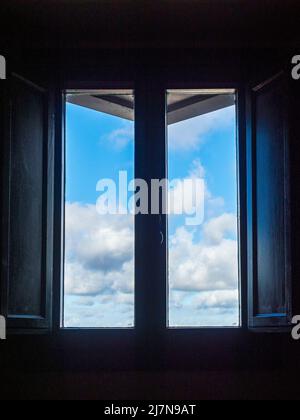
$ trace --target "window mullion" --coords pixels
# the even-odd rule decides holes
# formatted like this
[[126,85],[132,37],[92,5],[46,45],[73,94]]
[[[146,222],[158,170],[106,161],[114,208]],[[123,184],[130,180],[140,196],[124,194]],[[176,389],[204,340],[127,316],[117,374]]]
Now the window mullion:
[[[136,220],[136,311],[136,325],[137,329],[147,335],[158,332],[166,328],[166,216],[161,214],[152,214],[146,215],[137,215]],[[147,181],[149,193],[149,211],[151,208],[151,179],[166,179],[166,126],[165,122],[166,114],[165,110],[166,104],[165,90],[160,85],[150,79],[146,82],[144,78],[139,84],[136,91],[136,177]]]

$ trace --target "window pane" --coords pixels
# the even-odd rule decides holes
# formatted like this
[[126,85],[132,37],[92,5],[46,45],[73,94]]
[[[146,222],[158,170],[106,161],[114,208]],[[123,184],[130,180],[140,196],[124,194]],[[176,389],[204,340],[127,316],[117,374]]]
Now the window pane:
[[134,216],[128,210],[126,194],[118,194],[119,188],[123,192],[120,182],[130,182],[134,177],[134,97],[132,91],[104,91],[82,92],[68,92],[66,103],[66,188],[65,211],[65,232],[64,327],[108,328],[117,327],[125,328],[134,326]]
[[240,321],[238,251],[238,237],[237,233],[238,219],[236,125],[235,91],[214,91],[168,91],[168,165],[170,186],[169,205],[169,327],[191,327],[240,326]]

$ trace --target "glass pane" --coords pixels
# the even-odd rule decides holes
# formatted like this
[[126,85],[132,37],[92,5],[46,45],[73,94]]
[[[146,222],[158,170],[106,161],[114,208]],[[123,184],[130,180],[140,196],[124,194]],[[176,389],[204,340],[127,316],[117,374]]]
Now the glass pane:
[[236,142],[236,111],[234,91],[217,90],[183,91],[168,91],[168,165],[170,186],[169,209],[169,327],[219,327],[240,326],[238,247],[237,153]]
[[65,211],[65,265],[64,288],[64,319],[63,326],[67,328],[129,328],[134,326],[134,216],[128,209],[126,194],[118,194],[119,188],[123,191],[120,183],[134,179],[134,97],[132,91],[105,91],[68,92],[66,103],[66,188]]

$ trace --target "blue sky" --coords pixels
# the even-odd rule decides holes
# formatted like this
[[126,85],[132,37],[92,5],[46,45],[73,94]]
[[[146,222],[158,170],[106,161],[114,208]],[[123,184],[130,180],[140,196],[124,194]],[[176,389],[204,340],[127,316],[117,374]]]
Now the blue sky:
[[[67,201],[95,204],[98,194],[95,187],[100,178],[111,178],[117,180],[119,170],[127,170],[129,178],[133,178],[134,170],[133,158],[134,154],[134,146],[133,137],[134,123],[112,116],[91,110],[75,105],[67,104],[67,184],[66,197]],[[125,147],[116,147],[111,139],[111,134],[119,130],[128,130],[127,136],[130,140]]]
[[[133,236],[134,222],[132,216],[101,216],[96,213],[95,206],[99,194],[96,190],[96,184],[102,178],[110,178],[117,181],[120,170],[127,171],[129,180],[134,177],[134,123],[67,103],[66,222],[65,313],[65,327],[126,327],[134,325],[133,286]],[[205,178],[206,190],[204,224],[198,227],[186,227],[182,216],[170,216],[170,322],[171,326],[230,326],[238,324],[237,242],[235,225],[237,209],[235,124],[235,108],[231,107],[211,114],[173,125],[169,127],[169,179],[184,179],[194,172]]]

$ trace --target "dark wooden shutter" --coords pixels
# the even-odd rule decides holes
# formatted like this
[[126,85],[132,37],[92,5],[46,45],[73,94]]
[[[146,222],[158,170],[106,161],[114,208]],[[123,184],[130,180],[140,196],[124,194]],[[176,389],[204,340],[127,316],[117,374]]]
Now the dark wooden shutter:
[[48,90],[15,74],[7,81],[6,105],[4,123],[4,166],[2,236],[2,267],[1,308],[2,314],[6,316],[8,328],[15,329],[42,329],[51,327],[51,308],[53,209],[53,120],[51,110],[51,97]]
[[286,74],[283,72],[262,83],[257,84],[249,89],[247,105],[247,147],[248,165],[247,169],[248,183],[248,273],[249,295],[249,326],[254,328],[258,327],[271,328],[289,326],[291,318],[291,271],[290,248],[290,210],[289,143],[289,88]]

